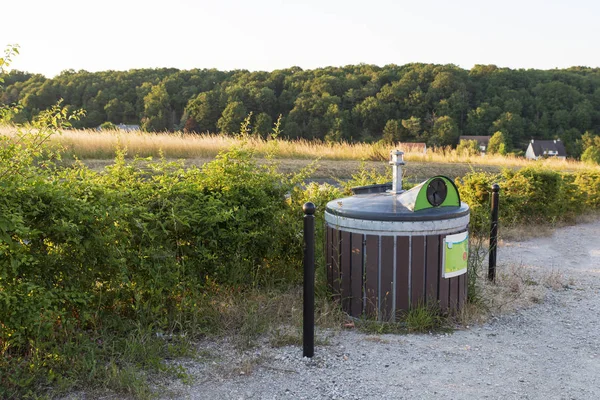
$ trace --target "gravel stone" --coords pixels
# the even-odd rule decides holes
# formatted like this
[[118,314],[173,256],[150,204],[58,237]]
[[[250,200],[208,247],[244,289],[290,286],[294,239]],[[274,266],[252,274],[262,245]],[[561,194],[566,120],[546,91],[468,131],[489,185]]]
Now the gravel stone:
[[[192,377],[190,386],[176,381],[166,387],[164,398],[203,399],[496,399],[599,399],[600,393],[600,221],[558,229],[552,237],[537,238],[521,242],[505,242],[498,249],[499,268],[517,265],[544,272],[554,271],[561,274],[565,283],[562,288],[547,290],[543,302],[507,315],[494,315],[486,324],[464,328],[451,334],[389,335],[376,336],[350,331],[336,333],[319,331],[316,336],[330,336],[329,345],[316,347],[314,359],[303,358],[301,346],[272,348],[266,343],[259,348],[240,354],[227,342],[201,344],[202,349],[217,355],[218,359],[184,364]],[[248,370],[242,366],[252,364]]]

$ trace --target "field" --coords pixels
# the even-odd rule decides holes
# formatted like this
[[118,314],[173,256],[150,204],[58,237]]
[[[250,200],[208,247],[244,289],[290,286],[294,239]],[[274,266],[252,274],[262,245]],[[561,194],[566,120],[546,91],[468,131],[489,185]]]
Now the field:
[[[391,146],[362,143],[327,143],[319,141],[275,139],[268,140],[251,136],[242,137],[210,134],[158,133],[84,130],[66,130],[51,138],[52,143],[63,146],[66,158],[76,158],[83,161],[94,169],[98,169],[110,163],[114,158],[119,147],[127,150],[128,157],[149,157],[158,158],[162,155],[168,159],[185,159],[187,164],[201,164],[212,159],[219,153],[243,142],[259,156],[280,159],[284,171],[290,171],[307,164],[311,160],[322,160],[314,178],[321,179],[336,178],[345,179],[360,168],[362,161],[369,168],[375,168],[382,172],[388,167],[383,161],[387,161],[390,150],[397,148],[406,152],[404,158],[407,163],[407,178],[419,180],[432,175],[442,174],[454,178],[474,170],[492,172],[496,172],[503,168],[516,169],[534,165],[540,168],[563,171],[600,170],[600,167],[593,167],[574,160],[562,160],[548,159],[533,162],[520,157],[508,157],[497,155],[486,156],[462,154],[448,147],[433,149],[428,149],[426,153],[404,150],[405,145]],[[0,126],[0,135],[15,135],[16,128],[9,126]]]

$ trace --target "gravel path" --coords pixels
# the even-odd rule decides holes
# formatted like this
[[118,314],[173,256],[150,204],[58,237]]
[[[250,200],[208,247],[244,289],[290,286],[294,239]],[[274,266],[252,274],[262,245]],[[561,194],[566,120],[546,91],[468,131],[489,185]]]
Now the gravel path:
[[566,287],[556,290],[548,290],[542,303],[510,314],[494,317],[485,324],[446,334],[422,335],[389,335],[373,336],[345,330],[334,335],[327,346],[317,346],[313,360],[301,359],[301,347],[271,348],[265,345],[242,355],[226,346],[206,345],[220,358],[189,365],[193,378],[191,385],[173,384],[164,393],[166,398],[209,399],[513,399],[600,399],[600,221],[559,229],[552,237],[538,238],[522,242],[506,242],[499,248],[498,257],[500,271],[516,265],[536,273],[561,275]]

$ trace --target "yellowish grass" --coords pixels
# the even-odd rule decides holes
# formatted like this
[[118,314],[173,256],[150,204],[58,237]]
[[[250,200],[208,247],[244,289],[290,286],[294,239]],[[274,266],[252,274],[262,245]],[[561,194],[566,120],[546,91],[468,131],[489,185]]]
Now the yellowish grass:
[[[66,130],[51,139],[65,148],[66,154],[84,160],[97,159],[111,159],[115,156],[117,147],[127,148],[129,156],[156,157],[162,152],[166,158],[183,159],[212,158],[222,151],[230,148],[243,140],[260,155],[271,155],[277,158],[290,159],[358,160],[383,161],[388,159],[389,151],[396,148],[405,151],[404,160],[425,163],[449,163],[498,166],[518,168],[533,165],[537,165],[550,169],[571,171],[593,169],[598,170],[600,167],[593,167],[575,160],[566,160],[548,159],[534,162],[521,157],[490,155],[485,156],[461,154],[448,147],[444,148],[430,149],[425,153],[407,144],[399,143],[393,146],[385,146],[377,144],[355,143],[344,142],[331,144],[320,141],[275,139],[269,140],[254,137],[238,138],[231,136],[212,134],[156,133],[115,131],[77,130]],[[0,135],[14,136],[17,128],[10,126],[0,126]]]

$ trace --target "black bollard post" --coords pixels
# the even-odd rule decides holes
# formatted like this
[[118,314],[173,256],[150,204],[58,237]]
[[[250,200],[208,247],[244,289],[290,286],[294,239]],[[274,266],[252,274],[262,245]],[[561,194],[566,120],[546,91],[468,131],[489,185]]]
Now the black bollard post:
[[489,246],[489,258],[488,281],[495,281],[496,269],[498,225],[499,192],[500,188],[498,184],[493,184],[492,187],[491,219],[491,224]]
[[303,306],[303,357],[311,357],[314,355],[314,304],[315,256],[315,219],[314,215],[316,208],[312,202],[308,202],[303,205],[304,217],[304,261],[303,265],[304,269]]

